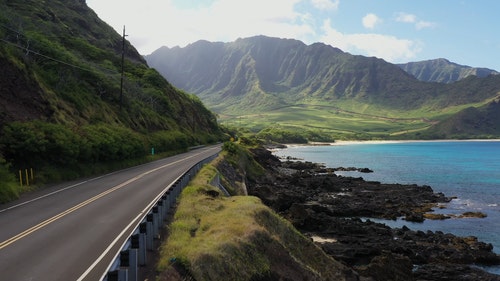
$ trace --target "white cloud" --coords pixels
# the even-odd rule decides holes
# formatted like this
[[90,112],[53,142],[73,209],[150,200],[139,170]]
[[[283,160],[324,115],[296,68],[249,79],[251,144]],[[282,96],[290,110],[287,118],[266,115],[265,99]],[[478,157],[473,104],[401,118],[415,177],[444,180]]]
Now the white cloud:
[[372,13],[368,13],[365,17],[362,18],[362,22],[364,27],[370,29],[374,29],[376,25],[381,23],[382,21],[378,16]]
[[[195,8],[177,7],[172,0],[151,0],[140,2],[133,0],[120,0],[120,13],[116,11],[117,1],[87,0],[88,5],[99,12],[99,16],[113,26],[120,35],[123,27],[126,24],[128,38],[141,54],[148,54],[163,46],[173,47],[177,45],[181,47],[201,39],[212,41],[230,42],[240,38],[258,35],[264,35],[283,38],[294,38],[308,43],[317,42],[323,42],[353,53],[379,57],[392,62],[410,60],[420,51],[418,42],[377,34],[344,34],[331,27],[330,20],[323,21],[323,28],[314,29],[316,20],[313,15],[306,12],[296,12],[295,5],[304,0],[255,0],[251,1],[243,0],[214,0],[210,3]],[[365,17],[364,25],[368,28],[373,28],[382,21],[375,15]],[[310,0],[320,7],[333,9],[338,4],[338,0],[332,1]]]
[[[122,28],[126,24],[128,38],[141,54],[148,54],[162,46],[183,46],[201,39],[212,41],[232,41],[238,38],[259,35],[264,35],[276,37],[300,39],[315,36],[314,29],[308,20],[308,15],[296,12],[293,7],[302,0],[255,0],[251,1],[241,0],[216,0],[209,4],[193,9],[177,8],[171,0],[151,0],[140,2],[133,0],[123,0],[118,3],[111,1],[93,0],[87,0],[87,4],[100,12],[99,16],[104,19],[120,33]],[[338,1],[313,0],[321,7],[333,8]],[[120,13],[115,9],[119,3]]]
[[436,24],[435,23],[421,20],[420,21],[416,15],[415,15],[402,12],[396,14],[396,21],[398,22],[409,23],[414,24],[416,29],[419,30],[426,28],[430,28],[435,26]]
[[344,34],[332,28],[330,20],[325,20],[323,26],[324,34],[321,39],[322,42],[339,48],[345,51],[353,53],[360,53],[369,56],[374,56],[393,63],[401,62],[405,62],[414,58],[421,50],[421,43],[419,42],[406,39],[401,39],[391,36],[370,33],[362,34]]
[[415,23],[417,21],[417,17],[416,16],[412,14],[409,14],[401,12],[399,13],[398,13],[396,17],[396,21],[400,22],[409,23]]
[[334,1],[328,0],[311,0],[312,5],[316,8],[322,10],[337,10],[339,6],[340,0],[332,0]]
[[436,26],[436,24],[431,22],[422,21],[418,21],[420,22],[417,22],[415,26],[417,30],[420,30],[426,28],[431,28],[435,26]]

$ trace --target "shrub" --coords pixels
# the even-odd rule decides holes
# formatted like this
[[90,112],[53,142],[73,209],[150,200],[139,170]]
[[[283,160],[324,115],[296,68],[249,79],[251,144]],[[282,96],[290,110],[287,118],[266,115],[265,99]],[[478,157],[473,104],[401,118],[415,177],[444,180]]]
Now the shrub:
[[270,141],[278,142],[283,143],[308,143],[308,140],[306,136],[304,136],[304,132],[296,131],[289,130],[281,128],[267,128],[260,131],[257,135],[257,137]]
[[114,125],[102,124],[97,125],[91,125],[84,127],[85,138],[87,139],[89,148],[89,155],[84,156],[89,158],[84,160],[92,162],[124,160],[131,159],[142,156],[146,154],[145,142],[143,137],[130,129]]
[[9,166],[3,158],[0,158],[0,203],[4,203],[12,200],[18,198],[19,194],[15,177],[9,170]]
[[159,131],[150,135],[149,140],[150,146],[155,148],[155,151],[159,153],[170,151],[176,151],[183,150],[187,149],[190,144],[189,139],[187,135],[178,131]]

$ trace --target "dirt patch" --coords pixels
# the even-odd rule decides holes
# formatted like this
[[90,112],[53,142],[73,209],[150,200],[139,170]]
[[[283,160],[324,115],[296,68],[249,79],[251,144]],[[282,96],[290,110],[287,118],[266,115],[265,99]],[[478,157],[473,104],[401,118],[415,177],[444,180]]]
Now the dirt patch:
[[49,118],[52,114],[47,101],[43,97],[43,91],[29,75],[28,73],[18,68],[5,58],[0,56],[0,88],[2,89],[0,92],[0,128],[6,123],[14,121],[24,121]]

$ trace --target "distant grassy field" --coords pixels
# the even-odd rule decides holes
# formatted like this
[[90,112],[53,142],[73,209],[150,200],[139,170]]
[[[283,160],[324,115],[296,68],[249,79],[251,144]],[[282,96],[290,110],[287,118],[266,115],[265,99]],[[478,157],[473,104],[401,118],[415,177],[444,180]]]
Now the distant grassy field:
[[265,112],[234,115],[219,114],[220,123],[227,126],[245,128],[253,132],[258,132],[263,129],[278,126],[293,131],[310,130],[330,135],[334,139],[354,138],[373,139],[400,138],[406,134],[425,130],[450,115],[470,106],[479,106],[483,104],[471,104],[459,107],[453,107],[437,110],[430,106],[410,111],[391,110],[373,105],[360,104],[353,101],[344,101],[336,102],[334,106],[323,103],[316,103],[310,100],[309,103],[299,104],[277,108]]
[[312,105],[303,105],[282,108],[264,113],[235,116],[220,116],[221,123],[225,125],[247,128],[253,132],[257,132],[267,127],[278,126],[292,130],[309,130],[318,131],[340,137],[355,134],[360,134],[375,137],[381,137],[408,131],[423,130],[430,126],[432,122],[422,118],[391,118],[383,116],[370,115],[344,111],[327,107]]

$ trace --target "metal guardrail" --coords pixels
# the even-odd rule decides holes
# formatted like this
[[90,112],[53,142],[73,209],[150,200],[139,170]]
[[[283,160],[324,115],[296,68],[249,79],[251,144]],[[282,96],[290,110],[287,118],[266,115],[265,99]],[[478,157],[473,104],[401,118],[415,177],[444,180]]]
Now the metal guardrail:
[[138,281],[138,275],[139,267],[147,265],[148,251],[154,250],[154,239],[158,238],[162,227],[164,226],[164,222],[175,203],[179,195],[196,173],[198,173],[202,166],[216,158],[218,153],[197,163],[175,181],[175,183],[168,187],[152,202],[156,202],[143,218],[122,246],[107,270],[100,280],[107,281]]
[[211,185],[219,188],[223,194],[227,197],[229,197],[231,196],[229,192],[227,190],[222,184],[220,181],[220,175],[218,172],[213,179],[210,182]]

